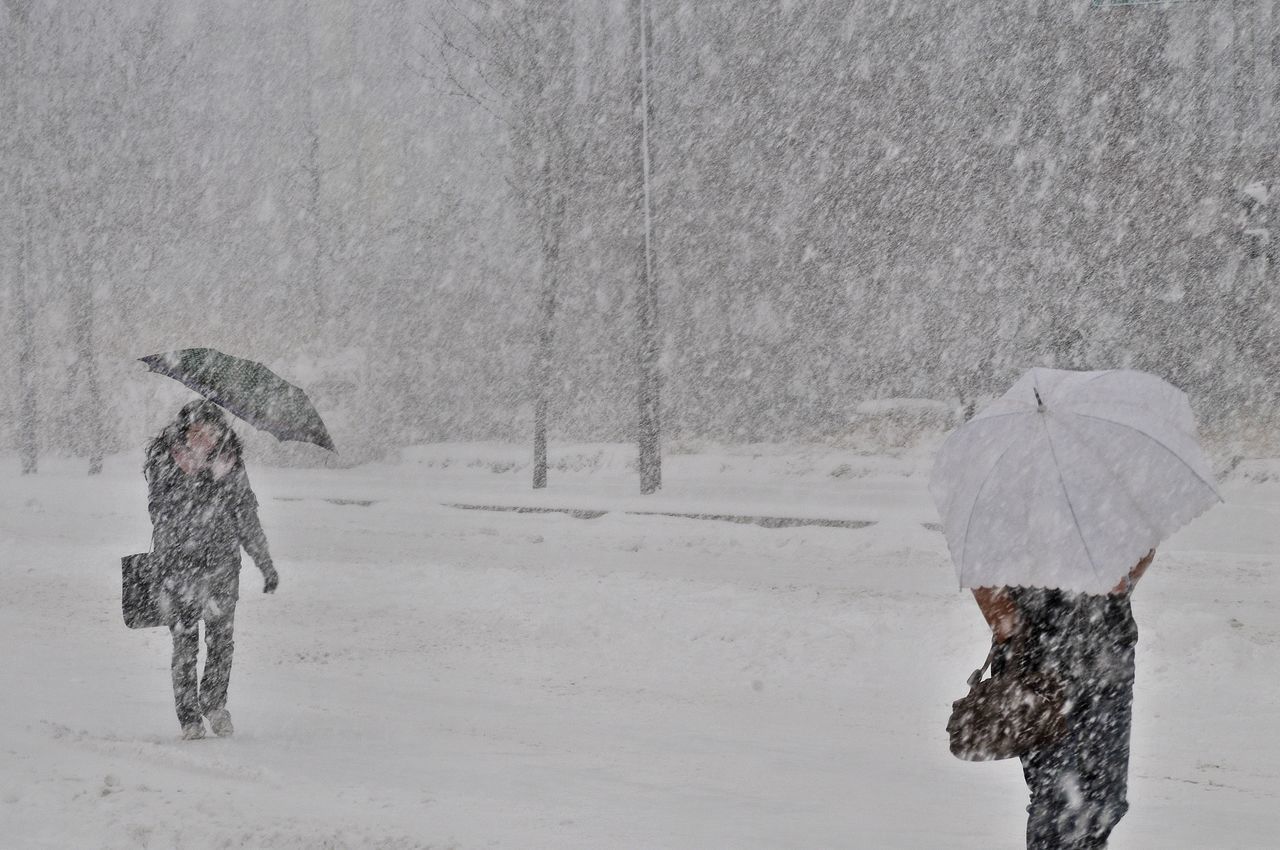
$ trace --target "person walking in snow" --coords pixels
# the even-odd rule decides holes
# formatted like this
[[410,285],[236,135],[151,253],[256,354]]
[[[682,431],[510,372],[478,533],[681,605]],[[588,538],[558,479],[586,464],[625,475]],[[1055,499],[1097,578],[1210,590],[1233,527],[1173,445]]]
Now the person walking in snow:
[[[239,594],[240,549],[245,549],[264,577],[264,593],[274,593],[279,581],[258,516],[256,499],[244,468],[241,444],[218,405],[199,399],[184,406],[147,449],[144,470],[149,492],[148,504],[153,527],[153,550],[159,578],[159,604],[171,631],[173,646],[171,671],[176,713],[186,740],[205,737],[204,717],[215,734],[224,738],[235,732],[226,706],[232,661],[234,613]],[[203,620],[207,653],[203,675],[197,678],[199,623]]]
[[1105,847],[1110,833],[1128,809],[1127,781],[1135,672],[1134,653],[1138,635],[1130,604],[1130,593],[1154,558],[1153,549],[1107,594],[1081,594],[1056,589],[1021,587],[975,588],[973,593],[998,645],[991,667],[995,676],[1012,666],[1021,671],[1041,671],[1059,679],[1066,689],[1068,731],[1063,738],[1020,757],[1029,794],[1026,846],[1029,850],[1098,850]]

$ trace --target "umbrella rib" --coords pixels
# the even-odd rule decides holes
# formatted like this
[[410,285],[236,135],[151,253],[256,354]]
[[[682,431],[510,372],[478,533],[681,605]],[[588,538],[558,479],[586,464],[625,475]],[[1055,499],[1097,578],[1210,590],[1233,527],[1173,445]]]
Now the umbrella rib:
[[1072,415],[1104,422],[1131,430],[1142,435],[1161,447],[1183,465],[1199,480],[1212,491],[1219,501],[1222,501],[1216,487],[1208,481],[1184,458],[1163,442],[1151,434],[1137,427],[1128,424],[1104,417],[1072,411],[1066,411]]
[[[1099,370],[1094,374],[1077,384],[1073,389],[1077,391],[1099,379],[1110,377],[1127,372],[1132,370],[1118,369],[1107,369],[1105,370]],[[1075,393],[1069,392],[1060,400],[1066,402]]]
[[1117,374],[1118,373],[1126,371],[1122,369],[1108,369],[1106,370],[1100,370],[1095,374],[1086,379],[1083,383],[1087,384],[1099,379]]
[[1034,407],[1029,405],[1030,410],[1017,410],[994,414],[972,419],[963,426],[968,429],[973,429],[992,421],[1010,416],[1021,415],[1027,415],[1035,411]]
[[[1110,369],[1100,371],[1075,386],[1073,392],[1069,392],[1059,401],[1069,404],[1074,396],[1083,391],[1096,380],[1129,374],[1145,375],[1147,377],[1155,377],[1148,374],[1126,369]],[[1126,401],[1119,399],[1114,399],[1107,402],[1108,404],[1127,405],[1135,406],[1150,410],[1149,405]]]
[[1001,453],[994,462],[984,478],[975,495],[961,540],[960,551],[960,573],[959,578],[961,587],[964,587],[966,564],[964,556],[967,549],[967,541],[980,500],[985,489],[994,476],[996,470],[1009,452],[1013,449],[1015,444],[1011,443]]
[[[1106,473],[1118,486],[1120,490],[1128,499],[1136,512],[1148,526],[1151,531],[1158,533],[1158,526],[1151,519],[1143,508],[1140,502],[1128,488],[1123,480],[1110,465],[1104,463],[1100,465]],[[1064,422],[1059,422],[1065,432],[1081,444],[1098,456],[1102,454],[1093,442],[1087,439],[1077,430],[1070,427]]]
[[1043,423],[1046,438],[1053,461],[1053,468],[1057,471],[1061,488],[1069,509],[1076,530],[1096,578],[1102,578],[1097,565],[1083,533],[1079,519],[1065,482],[1058,459],[1052,436],[1048,424],[1048,417],[1045,415]]

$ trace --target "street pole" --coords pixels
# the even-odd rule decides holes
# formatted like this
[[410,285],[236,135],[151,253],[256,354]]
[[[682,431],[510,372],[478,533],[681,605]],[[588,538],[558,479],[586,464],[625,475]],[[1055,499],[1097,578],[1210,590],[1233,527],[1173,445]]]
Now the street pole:
[[638,57],[637,85],[633,95],[633,106],[638,122],[638,156],[640,168],[640,185],[637,198],[643,223],[643,237],[640,247],[638,309],[638,462],[641,494],[652,494],[661,487],[660,425],[660,403],[657,281],[654,268],[651,183],[653,166],[649,137],[652,114],[652,103],[649,96],[649,54],[651,50],[651,24],[646,0],[632,0]]

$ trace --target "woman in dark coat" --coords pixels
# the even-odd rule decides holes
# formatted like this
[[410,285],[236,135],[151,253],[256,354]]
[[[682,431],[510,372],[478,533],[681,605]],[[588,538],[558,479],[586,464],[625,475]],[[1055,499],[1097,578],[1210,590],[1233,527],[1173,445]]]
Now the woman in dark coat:
[[[264,593],[274,593],[279,583],[257,513],[257,503],[243,465],[241,445],[218,405],[202,400],[187,404],[147,449],[144,473],[149,489],[149,508],[153,526],[153,554],[157,558],[160,581],[159,601],[173,636],[172,677],[176,709],[184,740],[205,737],[203,718],[207,718],[214,733],[225,738],[234,732],[226,704],[232,659],[234,612],[239,590],[240,550],[243,546],[264,576]],[[200,620],[205,623],[206,661],[202,678],[196,679]]]
[[1131,610],[1130,594],[1154,558],[1153,549],[1107,594],[1075,594],[1051,588],[975,588],[974,594],[999,648],[992,662],[993,675],[1012,665],[1049,674],[1062,682],[1066,691],[1068,730],[1064,738],[1021,757],[1029,797],[1026,847],[1030,850],[1099,850],[1106,847],[1109,835],[1128,809],[1127,790],[1137,629]]

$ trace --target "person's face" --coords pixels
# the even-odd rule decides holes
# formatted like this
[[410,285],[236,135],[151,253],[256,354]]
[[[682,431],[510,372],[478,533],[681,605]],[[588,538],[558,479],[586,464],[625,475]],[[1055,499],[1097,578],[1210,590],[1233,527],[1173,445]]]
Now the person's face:
[[206,457],[218,443],[222,435],[222,430],[217,426],[211,423],[200,422],[189,426],[186,433],[186,442],[188,447],[200,457]]

